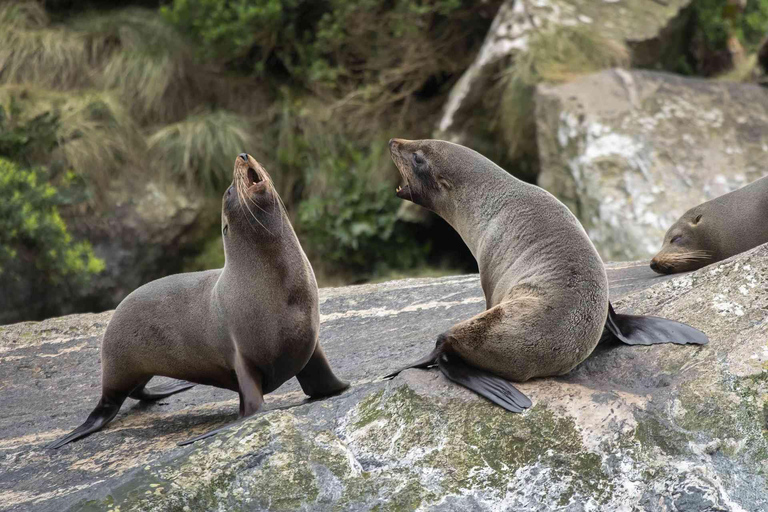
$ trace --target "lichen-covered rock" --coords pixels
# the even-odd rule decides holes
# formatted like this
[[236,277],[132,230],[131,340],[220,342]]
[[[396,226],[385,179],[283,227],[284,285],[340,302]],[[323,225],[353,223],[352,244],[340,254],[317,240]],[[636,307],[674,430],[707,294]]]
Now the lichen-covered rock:
[[536,96],[537,139],[541,168],[539,184],[562,200],[579,218],[604,259],[621,260],[646,258],[659,251],[664,233],[688,208],[741,187],[768,173],[765,163],[768,156],[768,91],[754,85],[688,79],[659,72],[608,70],[559,86],[539,85]]
[[707,331],[712,341],[707,347],[603,345],[570,375],[519,384],[535,405],[523,414],[510,414],[445,379],[438,371],[408,370],[389,383],[378,378],[423,353],[446,327],[483,309],[484,303],[477,276],[411,280],[321,291],[321,340],[337,373],[354,383],[342,396],[304,403],[294,382],[267,396],[268,410],[209,440],[178,449],[174,442],[233,420],[237,407],[234,393],[200,387],[150,406],[127,408],[106,430],[52,453],[41,449],[45,443],[81,421],[98,395],[97,342],[111,313],[78,316],[0,328],[0,371],[6,415],[0,416],[0,510],[214,511],[251,510],[467,510],[476,511],[539,510],[768,511],[768,244],[711,267],[680,276],[655,276],[645,264],[609,264],[612,297],[618,310],[676,318]]
[[548,30],[558,25],[575,25],[594,26],[603,36],[626,43],[630,50],[633,66],[654,67],[669,61],[676,61],[683,48],[681,38],[689,15],[688,8],[691,0],[672,0],[661,2],[649,0],[602,1],[582,0],[507,0],[502,5],[475,60],[452,89],[438,126],[439,136],[461,143],[471,143],[467,138],[482,128],[471,129],[471,125],[482,105],[483,98],[491,91],[500,71],[506,67],[518,52],[527,49],[529,35],[534,31]]

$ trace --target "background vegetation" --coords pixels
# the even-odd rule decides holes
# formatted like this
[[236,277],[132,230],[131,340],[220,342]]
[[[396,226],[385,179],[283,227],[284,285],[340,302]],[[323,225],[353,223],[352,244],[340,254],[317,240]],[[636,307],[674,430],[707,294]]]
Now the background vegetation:
[[[105,268],[89,244],[83,219],[112,216],[125,183],[172,183],[216,213],[216,200],[231,179],[232,158],[244,149],[253,154],[270,170],[322,284],[355,282],[410,274],[473,270],[474,263],[455,234],[439,223],[430,228],[406,222],[393,191],[398,178],[386,152],[386,140],[392,136],[431,137],[451,86],[472,61],[502,0],[136,0],[75,2],[71,0],[0,0],[0,242],[0,286],[54,291],[50,305],[29,309],[29,319],[64,311],[57,297],[88,292],[89,280]],[[592,32],[568,27],[533,36],[528,49],[498,78],[499,94],[492,97],[494,115],[486,127],[497,155],[508,168],[529,179],[537,167],[531,118],[531,91],[539,81],[567,81],[580,74],[628,63],[627,49]],[[676,72],[755,80],[759,49],[768,27],[768,0],[748,0],[742,9],[727,0],[695,0],[687,51],[676,67]],[[167,254],[162,273],[218,267],[223,263],[217,214],[199,220],[201,236],[190,248]],[[744,58],[724,64],[724,55],[733,56],[735,46]]]

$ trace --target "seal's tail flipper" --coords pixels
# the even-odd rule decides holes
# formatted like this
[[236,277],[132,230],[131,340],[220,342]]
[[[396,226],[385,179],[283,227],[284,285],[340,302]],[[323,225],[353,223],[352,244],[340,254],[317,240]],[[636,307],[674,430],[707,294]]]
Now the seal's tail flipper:
[[609,302],[609,311],[604,333],[601,342],[609,338],[614,338],[628,345],[648,345],[668,343],[681,344],[696,344],[703,345],[708,343],[708,337],[702,332],[686,324],[662,318],[649,316],[640,316],[616,314],[611,304]]
[[391,379],[393,378],[406,369],[416,368],[425,369],[437,365],[438,361],[437,360],[442,351],[440,343],[428,355],[398,370],[383,377],[383,379]]
[[179,380],[150,388],[143,387],[136,389],[130,393],[129,397],[137,400],[148,401],[152,401],[164,398],[191,388],[195,386],[195,384],[187,381]]
[[124,400],[124,398],[118,402],[109,402],[106,398],[102,397],[95,409],[91,413],[85,422],[70,433],[62,438],[48,445],[46,448],[51,449],[57,449],[69,443],[87,436],[101,429],[116,416]]
[[519,413],[532,406],[531,400],[518,390],[508,381],[489,372],[466,364],[461,358],[454,354],[442,353],[438,359],[438,365],[443,374],[449,379],[479,394],[494,403],[509,411]]

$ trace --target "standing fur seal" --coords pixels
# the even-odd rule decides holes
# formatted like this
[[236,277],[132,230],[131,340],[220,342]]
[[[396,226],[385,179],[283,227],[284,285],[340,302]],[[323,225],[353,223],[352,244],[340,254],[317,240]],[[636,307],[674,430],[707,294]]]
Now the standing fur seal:
[[687,211],[665,234],[661,251],[651,260],[650,267],[658,273],[667,274],[695,270],[727,258],[768,242],[768,177],[763,177],[742,188],[696,206]]
[[349,386],[334,375],[318,342],[319,317],[317,284],[312,268],[301,247],[270,177],[254,158],[244,153],[236,158],[232,184],[222,198],[222,226],[225,260],[224,269],[173,275],[148,283],[133,292],[119,304],[106,330],[101,347],[102,371],[102,394],[99,402],[83,425],[48,447],[57,448],[99,430],[115,417],[125,399],[154,400],[191,388],[191,382],[174,383],[158,388],[144,388],[152,376],[159,375],[238,391],[240,400],[239,417],[251,416],[262,406],[264,394],[274,391],[287,380],[296,376],[304,392],[311,397],[322,397],[340,392]]
[[707,336],[690,326],[661,318],[617,315],[609,303],[608,285],[604,264],[580,223],[564,205],[543,189],[520,181],[475,151],[453,143],[435,140],[411,141],[393,138],[389,143],[391,155],[405,182],[397,191],[397,196],[430,209],[447,221],[461,236],[477,260],[487,311],[453,326],[438,337],[435,349],[427,356],[405,368],[425,368],[436,364],[447,377],[515,413],[531,406],[531,401],[509,382],[567,373],[587,357],[602,339],[614,338],[629,344],[678,343],[707,343]]

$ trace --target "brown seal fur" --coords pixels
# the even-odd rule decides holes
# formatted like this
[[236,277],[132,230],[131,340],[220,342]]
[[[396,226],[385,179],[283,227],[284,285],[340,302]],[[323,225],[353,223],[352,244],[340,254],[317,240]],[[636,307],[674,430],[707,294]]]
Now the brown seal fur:
[[690,209],[676,222],[669,229],[665,235],[662,248],[652,260],[650,266],[657,273],[668,274],[695,270],[727,258],[768,242],[768,176],[755,181],[740,189],[721,196]]
[[226,259],[224,268],[169,276],[146,284],[133,292],[120,303],[107,327],[102,343],[102,396],[97,406],[83,425],[49,446],[56,448],[97,431],[113,419],[126,397],[147,400],[157,399],[190,388],[192,384],[185,381],[153,389],[144,387],[153,376],[162,376],[229,389],[239,393],[241,418],[251,415],[262,406],[263,396],[295,376],[306,394],[316,397],[337,393],[349,386],[335,377],[318,342],[319,319],[317,286],[312,268],[301,247],[270,177],[254,158],[244,153],[236,158],[233,182],[222,199],[222,232]]
[[508,382],[567,373],[587,357],[605,335],[632,344],[706,342],[706,336],[690,327],[668,320],[615,314],[609,304],[607,276],[601,259],[580,223],[564,205],[545,190],[518,180],[486,158],[466,147],[439,140],[412,141],[393,138],[390,142],[391,155],[405,182],[397,191],[398,196],[430,209],[442,217],[460,234],[477,261],[487,310],[452,327],[438,337],[436,348],[431,354],[409,366],[423,368],[436,363],[447,377],[475,391],[511,411],[518,412],[531,405],[530,401]]

